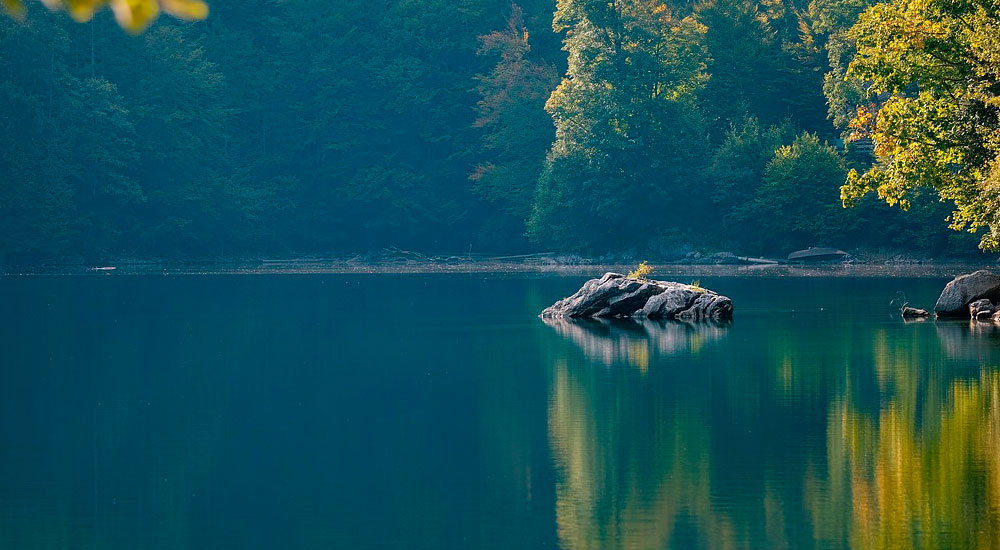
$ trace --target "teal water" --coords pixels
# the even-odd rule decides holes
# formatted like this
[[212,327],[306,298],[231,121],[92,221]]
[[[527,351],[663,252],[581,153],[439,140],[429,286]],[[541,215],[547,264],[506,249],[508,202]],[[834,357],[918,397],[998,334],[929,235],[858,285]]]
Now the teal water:
[[701,284],[733,298],[736,319],[730,326],[619,322],[544,322],[535,316],[542,308],[577,289],[585,277],[440,275],[341,275],[12,277],[0,279],[0,548],[80,549],[353,548],[501,549],[790,548],[1000,548],[1000,332],[962,322],[902,322],[887,303],[901,290],[913,305],[931,307],[946,278],[702,278]]

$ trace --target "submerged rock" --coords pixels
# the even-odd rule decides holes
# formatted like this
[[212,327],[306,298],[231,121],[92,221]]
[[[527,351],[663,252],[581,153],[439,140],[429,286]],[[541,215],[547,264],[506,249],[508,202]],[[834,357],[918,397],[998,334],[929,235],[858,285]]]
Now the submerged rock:
[[959,317],[970,316],[969,304],[981,299],[988,299],[994,301],[1000,300],[1000,276],[994,274],[987,270],[980,270],[969,274],[960,275],[946,285],[939,298],[934,308],[935,314],[940,317]]
[[728,321],[732,319],[733,309],[730,299],[715,292],[690,285],[673,282],[628,278],[621,274],[609,272],[599,279],[589,280],[574,294],[557,302],[542,312],[540,316],[544,318],[568,317],[575,318],[598,317],[643,317],[656,319],[703,320]]

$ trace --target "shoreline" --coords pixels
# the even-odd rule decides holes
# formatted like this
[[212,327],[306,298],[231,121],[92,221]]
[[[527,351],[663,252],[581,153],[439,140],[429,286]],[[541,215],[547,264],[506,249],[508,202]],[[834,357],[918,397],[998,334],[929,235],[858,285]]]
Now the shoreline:
[[[569,276],[597,276],[609,271],[625,273],[635,268],[635,263],[605,263],[601,262],[564,264],[534,260],[500,261],[493,260],[459,259],[453,257],[446,260],[421,259],[371,261],[324,259],[254,260],[207,262],[146,262],[124,261],[95,266],[77,263],[0,268],[0,276],[8,277],[27,276],[49,276],[174,275],[363,274],[523,274]],[[998,265],[980,262],[861,263],[838,262],[809,264],[717,265],[650,263],[655,277],[685,276],[808,277],[949,277],[982,269],[999,270]]]

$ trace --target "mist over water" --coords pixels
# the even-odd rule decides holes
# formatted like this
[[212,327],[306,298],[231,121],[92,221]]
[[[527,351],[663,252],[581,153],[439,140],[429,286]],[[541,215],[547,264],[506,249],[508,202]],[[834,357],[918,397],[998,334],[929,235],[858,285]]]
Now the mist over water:
[[0,279],[0,302],[5,306],[0,345],[0,530],[0,548],[497,548],[633,549],[656,548],[989,548],[1000,544],[1000,331],[963,322],[902,322],[888,304],[901,291],[917,307],[931,307],[946,278],[701,278],[701,285],[733,298],[736,321],[727,325],[610,321],[542,321],[537,312],[579,288],[585,276],[402,275],[340,275],[11,277]]

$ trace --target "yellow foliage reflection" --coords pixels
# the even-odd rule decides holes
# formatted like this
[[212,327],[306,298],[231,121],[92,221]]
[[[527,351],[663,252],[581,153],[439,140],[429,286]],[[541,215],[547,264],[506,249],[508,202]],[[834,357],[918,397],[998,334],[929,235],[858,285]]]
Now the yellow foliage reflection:
[[[554,358],[548,409],[549,440],[556,469],[556,516],[561,547],[574,549],[715,548],[1000,548],[1000,372],[980,366],[996,364],[995,336],[971,332],[964,324],[880,327],[870,331],[842,332],[838,341],[819,333],[778,331],[763,346],[728,355],[733,337],[722,339],[725,327],[552,322],[550,326],[587,357],[581,361],[566,353]],[[712,364],[696,361],[698,341],[714,340]],[[600,369],[622,363],[636,367],[643,375],[624,369]],[[656,363],[658,357],[673,355],[674,361]]]
[[712,504],[708,455],[709,429],[697,419],[683,412],[655,406],[646,407],[640,379],[638,385],[604,393],[593,387],[594,379],[586,373],[574,372],[563,360],[555,364],[549,407],[549,429],[553,455],[559,472],[556,488],[556,516],[561,547],[573,550],[663,548],[671,541],[680,521],[690,522],[701,538],[714,542],[708,548],[725,548],[733,538],[734,527],[725,515],[717,513]]
[[[830,410],[828,428],[828,478],[821,483],[814,474],[806,483],[805,494],[819,538],[832,541],[849,540],[852,548],[1000,548],[1000,379],[996,372],[983,371],[978,379],[954,381],[947,391],[947,397],[940,407],[909,407],[905,398],[891,401],[875,416],[858,411],[847,398],[835,401]],[[849,517],[838,516],[840,509],[849,511]]]

